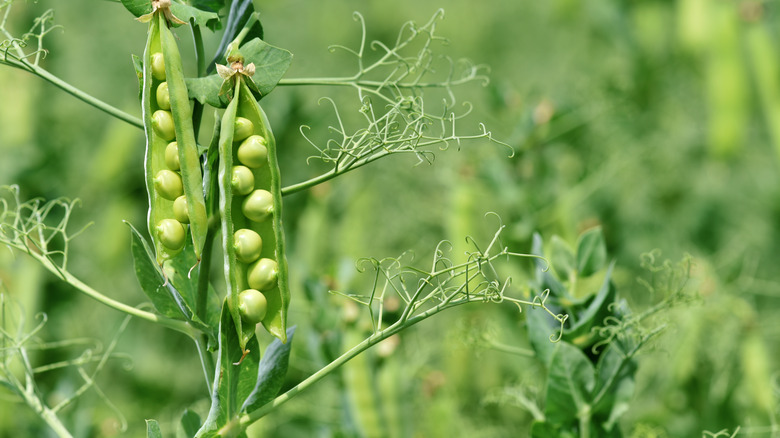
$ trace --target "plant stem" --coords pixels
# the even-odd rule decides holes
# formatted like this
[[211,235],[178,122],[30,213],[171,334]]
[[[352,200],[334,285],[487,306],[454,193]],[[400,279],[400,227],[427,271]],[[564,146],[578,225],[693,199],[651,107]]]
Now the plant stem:
[[305,181],[281,188],[282,195],[284,196],[296,193],[307,189],[332,179],[345,172],[362,166],[370,163],[383,157],[391,154],[392,152],[383,151],[374,155],[362,158],[352,162],[345,166],[334,167],[334,168],[318,176]]
[[443,310],[469,302],[468,298],[463,300],[450,302],[446,305],[439,305],[404,321],[399,321],[381,331],[377,332],[343,354],[315,373],[272,401],[252,412],[240,416],[239,420],[242,430],[272,411],[307,389],[338,368],[353,358],[371,347],[395,334],[416,324],[430,317]]
[[386,81],[360,80],[360,74],[350,77],[334,77],[328,78],[324,77],[302,78],[294,78],[280,79],[277,85],[284,86],[301,86],[305,85],[312,86],[319,86],[323,85],[332,86],[347,86],[386,88],[392,86],[392,88],[443,88],[465,84],[474,80],[473,76],[452,81],[436,82],[398,82],[390,83]]
[[45,267],[64,281],[90,297],[114,309],[125,313],[163,326],[183,333],[194,339],[196,338],[196,331],[191,325],[184,321],[175,320],[164,316],[141,310],[110,298],[93,289],[68,272],[61,269],[46,257],[28,250],[27,253],[39,261]]
[[195,313],[202,321],[206,322],[206,313],[209,281],[210,269],[213,245],[216,229],[209,224],[205,241],[202,253],[198,275],[198,281]]
[[7,58],[2,59],[2,63],[17,68],[30,72],[47,81],[80,100],[116,118],[136,127],[143,129],[143,124],[141,120],[109,104],[94,97],[66,82],[42,68],[36,65],[31,64],[25,61],[11,60]]
[[249,17],[246,23],[241,31],[231,43],[231,46],[238,48],[242,43],[244,39],[253,26],[259,21],[260,14],[257,12],[253,12]]

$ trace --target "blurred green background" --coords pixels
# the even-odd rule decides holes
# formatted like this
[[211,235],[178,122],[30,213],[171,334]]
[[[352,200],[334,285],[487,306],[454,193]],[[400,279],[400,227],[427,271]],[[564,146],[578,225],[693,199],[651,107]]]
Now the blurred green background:
[[[780,44],[780,3],[727,0],[632,1],[518,0],[335,1],[260,1],[266,40],[295,54],[287,78],[350,74],[356,70],[352,58],[326,50],[330,44],[358,45],[361,32],[351,12],[364,15],[369,38],[392,42],[404,21],[426,22],[440,7],[446,11],[436,30],[450,41],[436,51],[490,66],[490,85],[461,89],[459,101],[470,101],[474,111],[459,124],[464,133],[477,133],[480,121],[516,153],[482,140],[452,146],[429,165],[401,156],[384,159],[310,191],[285,198],[285,221],[294,298],[289,319],[299,327],[287,382],[296,383],[362,338],[361,324],[344,317],[353,310],[345,299],[326,294],[328,287],[359,292],[367,280],[354,271],[357,258],[396,256],[411,249],[424,267],[438,240],[451,239],[454,253],[463,253],[467,234],[484,243],[496,231],[496,221],[483,215],[495,211],[507,226],[503,242],[517,252],[528,252],[534,231],[548,239],[556,233],[573,245],[579,232],[597,224],[604,228],[610,257],[616,259],[618,292],[638,304],[649,300],[635,278],[642,275],[639,255],[657,248],[671,261],[692,253],[696,264],[690,284],[701,296],[694,304],[664,314],[669,327],[641,357],[635,399],[620,424],[627,437],[682,437],[741,426],[740,436],[776,436],[780,277],[776,254],[780,243]],[[525,347],[524,317],[512,305],[474,305],[450,311],[404,333],[387,351],[373,351],[257,424],[252,436],[315,436],[526,437],[532,416],[513,399],[496,395],[520,387],[530,399],[541,397],[542,370],[534,360],[489,349],[469,340],[487,331],[509,345]],[[71,272],[106,295],[134,305],[145,301],[133,273],[126,220],[143,229],[147,207],[143,176],[143,132],[104,114],[28,73],[1,67],[0,80],[0,184],[20,184],[23,198],[80,198],[73,225],[93,224],[71,249]],[[194,346],[183,335],[132,320],[116,347],[133,360],[111,360],[96,383],[129,422],[127,433],[119,433],[116,413],[91,390],[61,413],[77,436],[143,436],[145,418],[156,418],[169,433],[186,407],[205,415],[208,397]],[[46,40],[45,67],[68,82],[132,114],[140,116],[136,78],[129,55],[143,53],[146,29],[118,4],[92,0],[15,2],[8,26],[19,36],[48,8],[54,8],[57,28]],[[25,256],[0,250],[0,287],[23,305],[30,327],[35,313],[46,312],[50,320],[38,336],[47,341],[87,337],[108,345],[124,318],[65,286]],[[305,158],[316,153],[298,132],[304,123],[321,139],[334,119],[328,107],[316,104],[319,97],[332,96],[346,110],[356,111],[354,92],[343,89],[281,86],[261,102],[270,117],[280,148],[283,186],[317,175]],[[0,391],[0,436],[46,436],[46,430],[26,406]],[[39,382],[53,404],[83,383],[76,371],[41,373]],[[34,363],[43,364],[79,356],[84,347],[35,354]],[[191,37],[178,31],[184,58],[191,54]],[[206,34],[208,53],[216,48],[219,35]],[[513,284],[523,287],[521,265]]]

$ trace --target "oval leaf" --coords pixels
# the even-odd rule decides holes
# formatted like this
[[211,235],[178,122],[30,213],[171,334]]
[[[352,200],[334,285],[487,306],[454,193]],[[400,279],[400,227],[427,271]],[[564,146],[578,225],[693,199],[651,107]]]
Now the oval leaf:
[[584,277],[590,276],[605,266],[607,258],[606,246],[601,227],[595,227],[583,233],[578,240],[577,251],[577,270],[579,274]]

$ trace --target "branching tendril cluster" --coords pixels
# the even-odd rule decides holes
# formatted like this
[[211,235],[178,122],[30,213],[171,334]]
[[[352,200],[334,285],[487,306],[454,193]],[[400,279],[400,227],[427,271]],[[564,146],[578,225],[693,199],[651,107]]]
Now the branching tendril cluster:
[[390,327],[410,325],[446,309],[470,302],[513,303],[521,310],[523,305],[541,307],[563,324],[566,316],[554,314],[545,304],[544,293],[530,300],[518,299],[508,295],[512,278],[501,278],[493,263],[499,258],[538,257],[533,255],[512,252],[501,243],[500,236],[506,225],[500,224],[492,239],[486,247],[482,248],[473,240],[468,239],[474,249],[468,252],[464,261],[455,261],[449,257],[450,244],[444,240],[437,245],[429,270],[410,266],[407,262],[411,255],[406,253],[396,258],[375,259],[367,258],[360,261],[357,267],[364,272],[373,272],[373,286],[369,295],[341,294],[367,307],[375,334],[379,333],[384,325],[385,301],[392,296],[398,297],[403,304],[401,315]]

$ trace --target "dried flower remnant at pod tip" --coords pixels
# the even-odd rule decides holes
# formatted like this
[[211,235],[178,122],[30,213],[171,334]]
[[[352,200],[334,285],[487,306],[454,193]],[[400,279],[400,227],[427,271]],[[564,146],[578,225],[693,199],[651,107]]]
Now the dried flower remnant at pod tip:
[[152,8],[151,12],[136,18],[139,22],[145,23],[150,21],[156,12],[161,11],[165,16],[167,20],[173,23],[178,24],[187,24],[178,18],[171,12],[170,8],[171,4],[171,0],[152,0],[151,2]]

